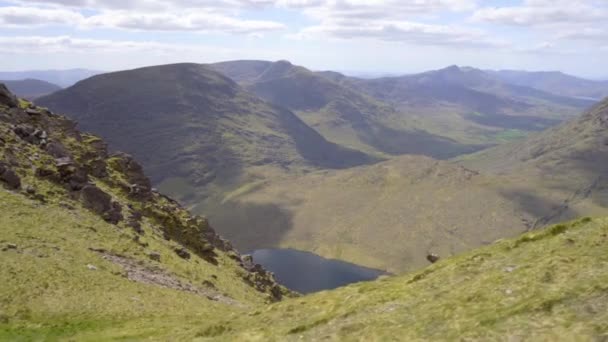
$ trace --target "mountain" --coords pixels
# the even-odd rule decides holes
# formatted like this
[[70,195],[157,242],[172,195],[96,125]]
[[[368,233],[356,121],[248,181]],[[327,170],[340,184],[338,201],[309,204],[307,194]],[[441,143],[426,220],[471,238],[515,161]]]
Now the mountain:
[[606,177],[608,165],[605,161],[608,156],[608,139],[606,128],[608,128],[608,100],[607,98],[579,117],[559,126],[530,137],[523,141],[493,148],[462,159],[462,164],[488,174],[494,174],[521,179],[521,183],[529,184],[527,192],[518,196],[529,210],[534,210],[534,203],[547,198],[559,198],[555,206],[539,216],[539,225],[584,215],[599,215],[605,211],[608,195],[608,181]]
[[381,155],[420,154],[443,159],[524,137],[531,132],[542,130],[560,123],[592,105],[595,101],[558,95],[505,82],[490,73],[474,68],[452,66],[444,69],[406,76],[367,79],[350,77],[333,71],[313,72],[285,61],[274,62],[250,61],[233,61],[213,64],[212,67],[269,101],[291,109],[303,120],[329,140],[370,153],[377,153]]
[[[123,153],[109,154],[102,138],[76,130],[76,123],[51,111],[19,100],[0,84],[0,244],[2,289],[0,293],[0,340],[233,340],[380,340],[397,338],[404,340],[473,339],[489,340],[527,338],[552,341],[597,340],[606,335],[608,276],[606,251],[608,219],[587,217],[530,232],[513,239],[490,242],[488,246],[443,259],[419,271],[301,297],[276,284],[272,276],[248,257],[239,255],[228,242],[217,235],[205,218],[191,215],[175,201],[153,189],[137,161]],[[605,103],[580,120],[590,126],[606,123]],[[459,168],[466,179],[476,174],[445,162],[435,162],[435,178]],[[478,230],[492,231],[479,222]]]
[[60,86],[44,81],[33,79],[24,79],[26,80],[4,81],[0,81],[0,82],[5,84],[10,91],[20,97],[29,99],[33,99],[42,96],[50,94],[54,92],[62,89]]
[[[445,137],[429,133],[423,129],[412,127],[407,117],[396,111],[393,107],[375,99],[351,87],[339,83],[340,74],[327,72],[315,73],[303,67],[293,65],[286,61],[271,62],[257,61],[232,61],[214,64],[209,66],[238,82],[247,89],[268,101],[294,111],[300,118],[330,141],[352,148],[383,157],[392,155],[413,154],[420,154],[443,159],[478,150],[488,146],[462,144]],[[339,78],[327,76],[330,74]]]
[[68,87],[79,81],[98,74],[102,73],[101,71],[82,69],[69,69],[65,70],[33,70],[9,72],[0,72],[0,80],[12,80],[35,79],[44,81],[58,85],[61,87]]
[[297,173],[323,168],[341,168],[368,163],[374,160],[363,153],[345,148],[329,142],[286,109],[274,106],[247,92],[231,80],[201,65],[193,64],[173,64],[98,75],[82,81],[71,87],[40,99],[36,103],[67,114],[79,122],[82,128],[100,135],[107,139],[111,147],[131,153],[141,161],[154,183],[162,190],[190,204],[199,204],[216,194],[221,198],[227,193],[239,189],[243,183],[275,177],[291,172]]
[[451,66],[443,69],[412,75],[368,80],[347,78],[343,82],[395,107],[410,118],[411,124],[432,133],[448,137],[461,143],[476,144],[495,144],[522,138],[531,132],[539,131],[557,124],[574,116],[595,103],[591,100],[571,98],[548,93],[532,88],[509,84],[488,73],[475,68]]
[[564,96],[600,100],[608,96],[608,81],[603,81],[589,80],[573,76],[559,72],[531,72],[512,70],[489,71],[488,72],[509,83],[534,88],[543,91]]
[[[440,161],[418,156],[399,157],[381,163],[344,170],[322,171],[288,179],[257,184],[254,190],[233,196],[210,216],[238,247],[245,250],[276,246],[312,251],[325,257],[340,259],[371,267],[397,272],[416,269],[424,265],[427,253],[433,251],[449,255],[487,244],[494,239],[511,236],[549,224],[584,216],[603,216],[608,203],[607,154],[608,100],[605,100],[578,118],[532,136],[524,141],[507,144],[462,157],[455,161]],[[270,206],[281,207],[280,213],[274,216],[261,209]],[[242,235],[237,234],[238,227],[246,222],[250,223],[250,230]],[[275,237],[278,231],[281,239],[268,241],[267,230]]]
[[[205,218],[192,215],[175,201],[153,190],[140,165],[131,157],[123,153],[108,154],[105,142],[96,136],[78,131],[74,122],[47,110],[18,100],[0,83],[0,227],[0,244],[2,288],[0,292],[0,340],[14,340],[15,332],[21,340],[54,339],[53,334],[68,334],[83,329],[106,326],[103,322],[114,322],[135,317],[149,317],[153,320],[180,316],[200,317],[224,315],[229,309],[279,300],[290,292],[276,283],[267,271],[247,263],[227,241],[218,236]],[[73,324],[71,328],[54,332],[56,325]],[[36,338],[30,334],[36,331],[43,336]]]

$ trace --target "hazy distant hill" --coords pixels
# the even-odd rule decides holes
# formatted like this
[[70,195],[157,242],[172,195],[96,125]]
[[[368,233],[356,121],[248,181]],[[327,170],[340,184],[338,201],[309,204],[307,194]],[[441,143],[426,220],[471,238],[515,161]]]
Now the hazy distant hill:
[[191,203],[199,203],[209,195],[237,189],[243,180],[263,178],[287,172],[299,172],[320,168],[341,168],[371,162],[371,158],[362,153],[341,147],[327,141],[287,109],[275,107],[245,91],[233,81],[201,65],[193,64],[173,64],[99,75],[80,82],[69,88],[38,100],[40,104],[69,115],[78,121],[83,129],[102,135],[115,148],[134,154],[143,164],[155,183],[165,190]]
[[10,72],[0,72],[0,79],[5,80],[13,80],[34,79],[41,80],[58,85],[62,87],[68,87],[81,80],[85,79],[94,75],[102,73],[102,71],[83,69],[69,69],[65,70],[34,70]]
[[293,110],[304,121],[323,135],[328,140],[369,153],[381,155],[421,154],[443,159],[481,149],[488,145],[460,143],[446,137],[430,133],[420,128],[411,125],[408,118],[397,111],[389,104],[377,100],[348,85],[341,84],[341,74],[331,72],[315,73],[305,68],[293,65],[286,61],[271,62],[257,61],[234,61],[212,64],[213,68],[240,83],[245,87],[268,101]]
[[10,91],[20,97],[29,99],[33,99],[41,96],[50,94],[54,92],[62,89],[60,86],[44,81],[33,79],[24,79],[26,80],[6,81],[0,81],[0,83],[4,83]]
[[592,105],[595,101],[559,96],[531,88],[513,85],[502,81],[490,74],[474,68],[452,66],[444,69],[411,75],[373,79],[341,78],[341,83],[358,89],[381,101],[392,104],[408,121],[409,126],[447,137],[463,144],[495,144],[520,139],[528,134],[557,124],[575,115],[584,109]]
[[531,72],[511,70],[502,70],[498,71],[488,71],[492,74],[507,82],[518,85],[534,88],[547,92],[564,96],[595,99],[600,100],[608,95],[608,81],[603,81],[589,80],[573,76],[559,72]]

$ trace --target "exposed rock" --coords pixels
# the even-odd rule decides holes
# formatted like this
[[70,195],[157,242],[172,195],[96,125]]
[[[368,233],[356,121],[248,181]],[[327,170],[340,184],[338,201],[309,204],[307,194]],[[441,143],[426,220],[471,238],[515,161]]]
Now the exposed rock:
[[32,186],[31,185],[27,185],[25,188],[25,192],[28,194],[32,195],[36,193],[36,189]]
[[53,141],[54,142],[49,142],[46,146],[46,152],[50,154],[53,157],[57,159],[65,158],[69,158],[70,156],[69,152],[67,150],[61,143]]
[[127,220],[126,221],[126,225],[129,227],[133,228],[134,231],[139,234],[142,235],[144,234],[144,230],[142,229],[140,221],[141,221],[142,215],[142,214],[136,211],[132,211]]
[[0,181],[4,182],[6,184],[8,188],[13,189],[19,189],[21,186],[21,180],[19,176],[12,170],[7,167],[7,166],[0,164]]
[[428,261],[432,263],[436,263],[440,258],[440,256],[434,253],[429,253],[426,258],[427,258]]
[[148,254],[148,257],[152,260],[159,262],[161,261],[161,254],[157,252],[153,251]]
[[190,253],[184,248],[177,248],[174,250],[177,255],[183,259],[189,260],[191,257]]
[[250,255],[243,255],[241,258],[241,260],[243,267],[244,268],[248,270],[252,270],[254,266],[254,264],[253,257]]
[[0,104],[5,105],[9,107],[18,107],[19,102],[17,98],[13,95],[3,83],[0,83]]
[[97,267],[93,265],[89,264],[88,263],[86,267],[90,270],[97,270]]
[[129,191],[130,196],[137,199],[148,199],[152,196],[151,187],[151,181],[144,175],[142,166],[138,163],[129,155],[125,153],[119,152],[110,156],[112,160],[112,166],[118,171],[124,174],[127,180],[130,184]]
[[100,215],[108,222],[115,224],[122,220],[122,209],[119,203],[113,202],[111,196],[100,189],[96,186],[91,184],[86,184],[81,191],[81,198],[85,207]]
[[57,168],[60,168],[73,165],[73,161],[72,160],[69,156],[65,156],[65,157],[56,158],[55,160],[55,164]]
[[27,108],[25,111],[28,115],[33,116],[38,116],[42,114],[41,112],[35,109],[31,108]]

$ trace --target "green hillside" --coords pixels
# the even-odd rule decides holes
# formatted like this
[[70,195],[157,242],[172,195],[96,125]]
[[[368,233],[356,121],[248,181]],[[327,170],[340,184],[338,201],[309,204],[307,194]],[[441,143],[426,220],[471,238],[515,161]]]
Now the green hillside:
[[104,329],[137,318],[136,326],[147,321],[182,320],[186,317],[212,318],[224,314],[233,307],[237,310],[267,302],[279,300],[290,292],[275,283],[272,275],[262,269],[248,266],[230,243],[217,235],[205,218],[191,215],[176,202],[152,189],[139,164],[129,156],[121,153],[109,155],[104,142],[96,136],[76,131],[74,122],[12,96],[0,85],[0,242],[0,275],[2,282],[0,289],[0,340],[53,338],[78,331]]
[[35,102],[66,114],[78,121],[82,129],[101,135],[110,143],[110,147],[133,154],[143,165],[155,184],[162,190],[190,204],[199,204],[209,197],[238,189],[243,183],[280,176],[286,173],[299,173],[322,168],[340,168],[372,162],[374,159],[360,152],[341,147],[327,141],[288,110],[276,107],[248,93],[231,80],[201,65],[193,64],[173,64],[99,75],[80,82],[71,87]]
[[421,154],[441,159],[498,144],[520,139],[530,133],[548,128],[574,116],[593,104],[595,100],[570,97],[523,85],[509,83],[493,73],[472,68],[455,66],[413,75],[367,79],[350,77],[334,72],[313,72],[285,61],[274,62],[252,61],[233,61],[213,64],[211,67],[233,79],[265,99],[294,110],[299,117],[329,140],[367,152],[393,155],[408,154]]
[[238,82],[246,88],[264,99],[294,111],[300,118],[330,141],[369,153],[385,157],[390,155],[419,154],[443,159],[478,150],[486,146],[481,144],[463,144],[440,135],[432,134],[413,125],[410,118],[395,110],[391,105],[378,100],[347,85],[342,84],[323,73],[315,73],[305,68],[293,65],[286,61],[271,62],[255,61],[234,61],[214,64],[209,66]]
[[[254,341],[319,340],[497,340],[526,339],[560,341],[593,341],[608,338],[608,218],[584,218],[529,232],[513,239],[492,241],[492,228],[479,220],[473,230],[487,237],[487,246],[443,259],[419,271],[299,297],[276,284],[271,274],[242,257],[212,229],[205,218],[192,216],[176,202],[152,189],[138,162],[123,153],[109,155],[102,139],[76,130],[73,121],[15,98],[0,85],[0,268],[0,340],[15,341],[199,340]],[[459,166],[425,159],[426,166],[405,180],[411,185],[426,183],[427,172],[442,187],[481,177]],[[378,184],[403,177],[388,165],[374,165],[383,177],[366,176],[368,182]],[[581,121],[604,122],[605,105],[582,117]]]
[[[397,272],[419,268],[426,263],[425,255],[433,250],[445,256],[484,245],[497,238],[513,236],[527,230],[583,216],[604,216],[608,202],[607,161],[608,156],[607,133],[608,99],[576,119],[519,142],[503,145],[452,161],[438,161],[418,156],[403,156],[373,165],[342,170],[314,172],[307,175],[259,184],[250,191],[232,196],[222,206],[211,211],[209,215],[238,247],[244,249],[278,246],[309,250],[326,257],[333,257],[368,266]],[[245,233],[240,228],[245,222],[251,227]],[[481,235],[479,226],[485,227]]]

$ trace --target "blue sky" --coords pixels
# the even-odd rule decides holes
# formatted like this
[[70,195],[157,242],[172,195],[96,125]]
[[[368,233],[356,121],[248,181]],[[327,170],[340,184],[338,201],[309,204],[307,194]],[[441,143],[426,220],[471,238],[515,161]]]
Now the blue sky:
[[600,0],[266,0],[0,0],[0,71],[81,67],[100,70],[116,70],[156,64],[180,62],[209,62],[238,59],[288,60],[313,69],[374,73],[409,73],[439,68],[454,64],[497,69],[556,70],[593,78],[608,78],[608,1]]

